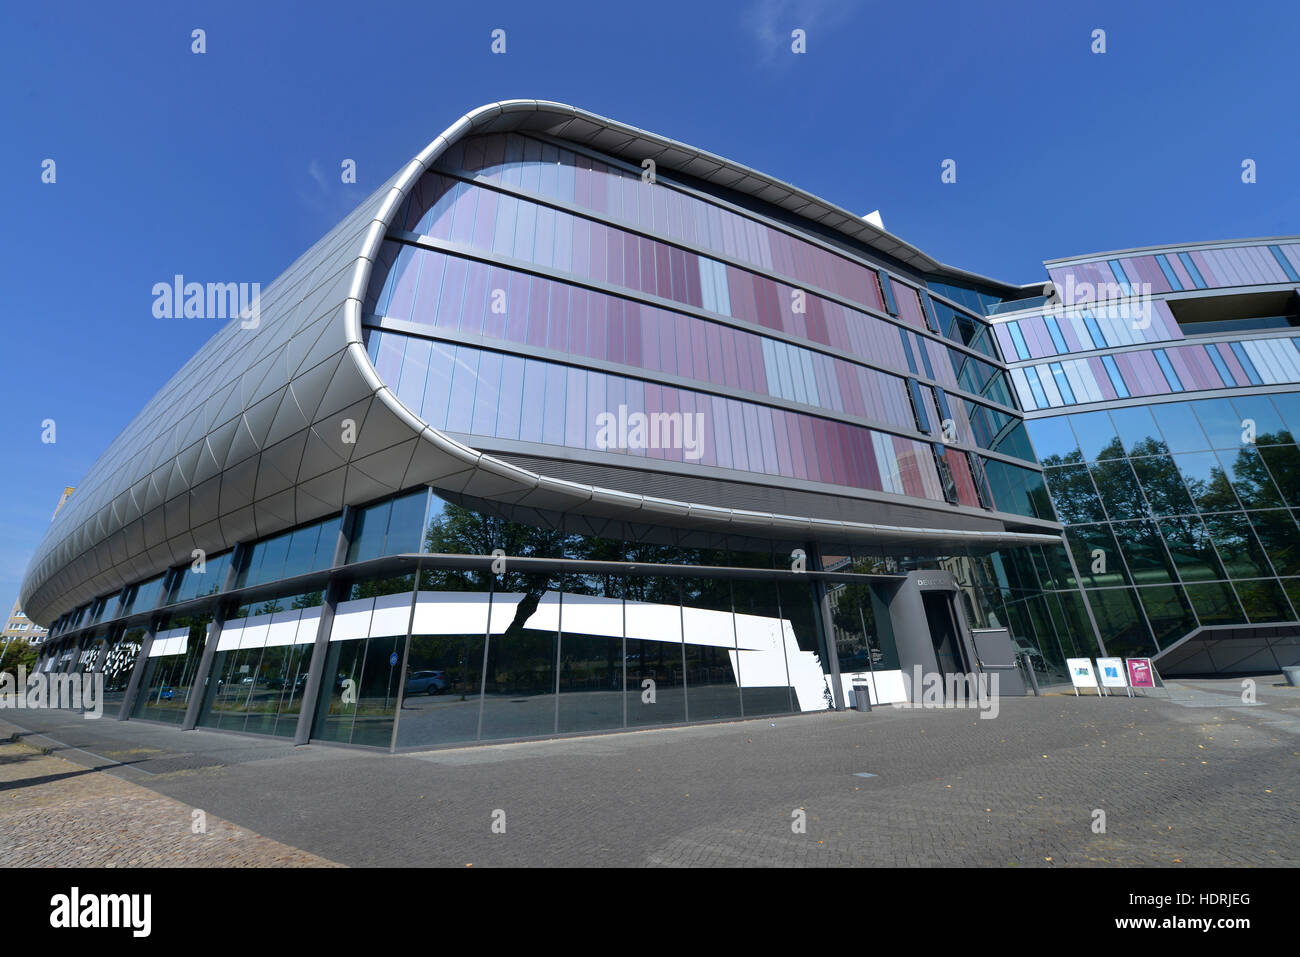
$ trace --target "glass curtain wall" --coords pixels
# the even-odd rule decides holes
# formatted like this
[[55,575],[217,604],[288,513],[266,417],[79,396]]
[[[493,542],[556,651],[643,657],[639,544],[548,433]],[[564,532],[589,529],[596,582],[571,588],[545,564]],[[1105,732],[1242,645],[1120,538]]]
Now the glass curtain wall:
[[319,620],[322,592],[314,592],[243,605],[225,620],[198,724],[207,727],[289,737],[294,736]]
[[397,720],[396,747],[433,746],[470,742],[478,738],[486,640],[494,588],[490,574],[472,570],[425,567],[421,572],[418,598],[411,636],[407,645],[403,703]]
[[1151,655],[1201,626],[1296,621],[1300,590],[1300,529],[1295,518],[1300,504],[1300,446],[1300,392],[1175,402],[1035,419],[1027,424],[1045,467],[1044,475],[1109,653]]
[[[828,707],[829,687],[821,673],[821,652],[800,647],[816,643],[817,615],[807,582],[736,581],[716,577],[506,571],[494,576],[488,571],[426,566],[421,573],[410,635],[363,635],[348,629],[331,646],[314,738],[387,747],[387,733],[399,749],[723,719],[810,709],[795,693],[786,651],[804,671],[802,692],[816,710]],[[404,663],[399,709],[387,678],[393,658]],[[337,619],[347,629],[349,611],[341,604]],[[408,591],[388,596],[409,608]],[[376,623],[384,613],[377,602],[369,620]],[[349,683],[358,690],[356,702],[347,693]]]
[[122,702],[143,642],[144,628],[135,627],[125,630],[112,644],[107,651],[101,671],[104,677],[104,703],[106,712],[116,713]]
[[401,659],[409,631],[415,574],[375,580],[357,581],[348,586],[336,612],[318,705],[313,736],[321,740],[386,748],[391,745],[395,719],[401,688]]
[[557,671],[557,731],[561,733],[618,729],[625,725],[624,676],[626,659],[624,647],[624,580],[614,575],[567,575],[563,577],[564,588],[561,632]]
[[193,681],[212,620],[211,613],[195,616],[178,618],[156,633],[134,706],[133,717],[156,720],[174,724],[182,723],[193,689]]

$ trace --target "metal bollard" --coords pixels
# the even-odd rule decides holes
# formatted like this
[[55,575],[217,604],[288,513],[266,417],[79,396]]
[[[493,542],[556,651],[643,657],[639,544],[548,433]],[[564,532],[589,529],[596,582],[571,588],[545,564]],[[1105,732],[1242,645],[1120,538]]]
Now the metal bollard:
[[1028,655],[1022,654],[1017,657],[1022,661],[1024,668],[1027,673],[1034,696],[1040,696],[1040,691],[1032,661]]

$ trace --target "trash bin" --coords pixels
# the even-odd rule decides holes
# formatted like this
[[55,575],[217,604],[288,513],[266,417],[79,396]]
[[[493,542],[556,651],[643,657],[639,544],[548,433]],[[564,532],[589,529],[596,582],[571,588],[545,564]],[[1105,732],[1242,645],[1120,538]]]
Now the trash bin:
[[854,699],[854,710],[862,712],[871,712],[870,693],[870,689],[868,683],[853,682],[852,687]]
[[1288,685],[1295,687],[1300,687],[1300,665],[1284,667],[1282,670]]

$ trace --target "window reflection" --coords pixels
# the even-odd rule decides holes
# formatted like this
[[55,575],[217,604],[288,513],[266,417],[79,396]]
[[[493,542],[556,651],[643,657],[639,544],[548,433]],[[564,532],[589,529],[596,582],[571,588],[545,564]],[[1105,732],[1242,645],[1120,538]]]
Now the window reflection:
[[1234,586],[1250,622],[1255,623],[1285,621],[1296,621],[1297,615],[1292,609],[1282,588],[1276,580],[1264,580],[1235,582]]
[[1210,445],[1195,415],[1186,403],[1166,403],[1152,406],[1151,410],[1158,424],[1164,439],[1171,452],[1190,452],[1209,449]]
[[744,709],[747,716],[788,713],[799,708],[791,681],[787,658],[793,642],[781,613],[779,597],[768,581],[737,579],[731,583],[738,645],[742,650],[739,656]]
[[619,728],[624,725],[624,655],[622,582],[608,576],[572,575],[565,577],[558,675],[558,732],[570,732]]
[[1109,415],[1105,412],[1073,414],[1068,417],[1079,440],[1079,445],[1085,459],[1090,462],[1106,458],[1120,457],[1125,453]]
[[1272,575],[1272,570],[1267,559],[1254,534],[1251,524],[1243,512],[1207,515],[1204,520],[1220,556],[1231,578],[1258,578]]
[[1243,506],[1247,508],[1268,508],[1279,507],[1285,504],[1270,476],[1257,450],[1253,447],[1244,447],[1233,452],[1221,451],[1217,453],[1220,462]]
[[1162,586],[1137,589],[1158,646],[1164,647],[1196,628],[1196,620],[1183,589],[1177,586]]
[[107,650],[101,670],[104,677],[104,700],[106,710],[112,709],[114,713],[121,704],[143,642],[144,628],[136,627],[127,630],[117,638]]
[[1151,455],[1167,452],[1168,448],[1162,437],[1148,408],[1140,406],[1110,410],[1110,414],[1125,451],[1131,455]]
[[686,720],[686,706],[679,583],[677,578],[628,576],[624,583],[625,641],[625,703],[628,727],[678,723]]
[[481,736],[485,739],[522,737],[554,733],[556,721],[556,660],[561,618],[561,595],[551,574],[519,574],[509,572],[498,577],[497,589],[492,596],[490,633],[483,687]]
[[821,624],[821,612],[813,590],[806,583],[794,583],[782,579],[777,587],[783,629],[786,635],[787,663],[791,685],[795,689],[799,711],[834,709],[834,700],[829,681],[830,666],[824,646]]
[[1167,455],[1135,458],[1130,460],[1152,512],[1157,516],[1174,514],[1183,515],[1194,513],[1196,509],[1189,495],[1173,458]]
[[211,619],[210,615],[177,619],[170,627],[156,633],[133,711],[134,717],[179,724],[183,721],[192,690],[193,677],[201,657]]
[[1246,622],[1246,618],[1231,585],[1226,582],[1213,582],[1198,584],[1188,584],[1184,586],[1186,594],[1191,602],[1200,621],[1204,625],[1239,624]]
[[320,620],[321,592],[283,597],[242,607],[226,618],[220,636],[198,724],[202,726],[286,737],[295,735],[311,656]]
[[1109,653],[1113,655],[1138,657],[1154,655],[1158,650],[1152,639],[1139,603],[1132,588],[1117,588],[1113,589],[1089,590],[1088,596]]
[[388,748],[392,743],[394,720],[400,689],[401,660],[410,621],[414,575],[354,582],[337,606],[319,696],[313,736],[324,740]]
[[688,713],[688,720],[705,720],[740,717],[742,713],[737,626],[732,611],[731,582],[718,578],[686,578],[681,581],[682,617]]
[[1215,453],[1211,452],[1177,454],[1173,457],[1183,476],[1185,484],[1194,500],[1203,512],[1218,511],[1237,508],[1238,502],[1225,473]]

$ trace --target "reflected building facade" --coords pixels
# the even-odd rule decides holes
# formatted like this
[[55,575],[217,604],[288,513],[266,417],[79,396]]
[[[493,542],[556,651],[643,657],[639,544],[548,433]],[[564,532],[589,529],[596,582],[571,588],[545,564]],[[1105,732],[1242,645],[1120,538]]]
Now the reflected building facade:
[[1300,246],[1294,237],[1148,248],[1048,262],[1055,300],[1004,303],[994,309],[994,327],[1059,515],[1107,648],[1116,654],[1153,656],[1165,674],[1271,672],[1300,660],[1300,532],[1294,511],[1300,504]]
[[[1065,680],[1065,657],[1161,650],[1202,623],[1170,610],[1215,585],[1242,593],[1229,567],[1202,582],[1132,576],[1128,543],[1190,517],[1215,534],[1198,509],[1148,515],[1137,539],[1102,502],[1103,469],[1143,469],[1156,454],[1115,434],[1115,448],[1039,449],[1077,416],[1037,397],[1025,288],[946,267],[880,228],[758,171],[562,104],[512,100],[468,113],[393,177],[264,291],[258,323],[231,322],[192,359],[108,448],[43,543],[22,586],[27,610],[53,626],[41,668],[101,672],[120,716],[245,733],[403,749],[844,708],[865,692],[878,702],[903,700],[909,670],[979,671],[974,634],[1002,628],[1041,683]],[[1104,532],[1122,538],[1123,579],[1097,577],[1090,547]],[[1272,471],[1287,408],[1273,404],[1258,462]],[[1287,506],[1236,507],[1253,530]],[[1084,498],[1100,517],[1079,520]],[[1266,577],[1287,596],[1275,564]]]

